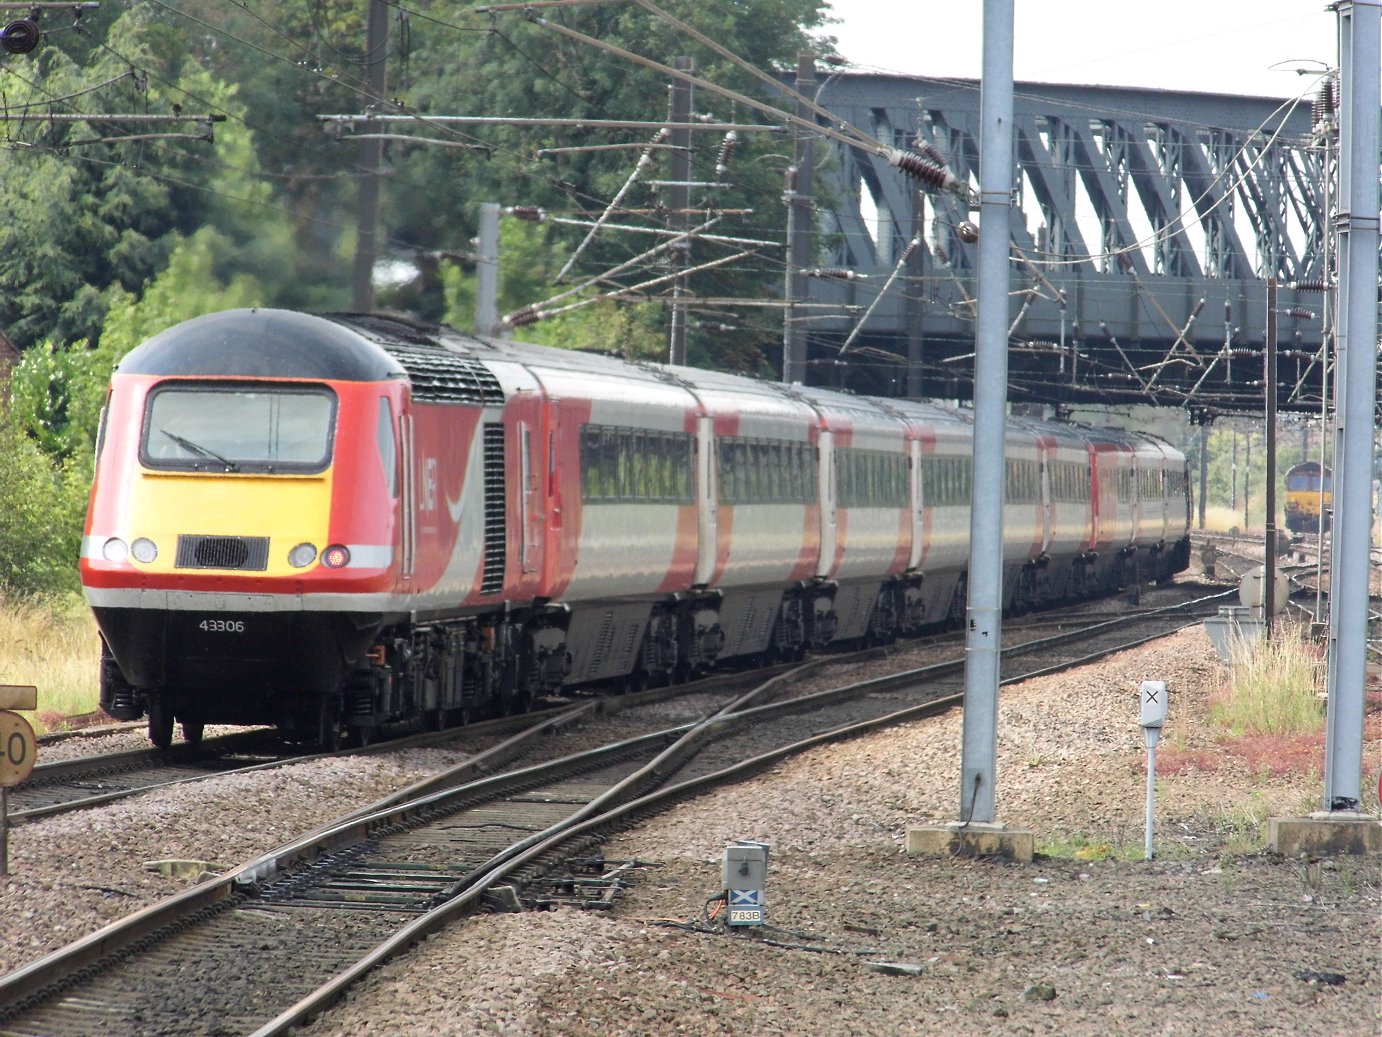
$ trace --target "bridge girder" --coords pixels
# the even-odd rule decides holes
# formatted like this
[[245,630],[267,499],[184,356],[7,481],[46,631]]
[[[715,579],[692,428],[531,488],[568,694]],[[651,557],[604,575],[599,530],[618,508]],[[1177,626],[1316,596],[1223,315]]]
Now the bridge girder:
[[[1106,87],[1016,84],[1014,120],[1015,200],[1009,233],[1013,256],[1009,373],[1011,400],[1055,404],[1144,402],[1185,407],[1200,414],[1263,408],[1267,277],[1279,281],[1278,408],[1316,414],[1321,406],[1324,297],[1316,287],[1328,281],[1326,187],[1333,155],[1309,97],[1292,106],[1273,99]],[[817,175],[823,265],[846,267],[866,276],[860,281],[810,280],[809,302],[837,304],[839,317],[811,318],[808,380],[883,394],[971,397],[976,247],[966,236],[967,205],[955,195],[924,195],[881,158],[861,149],[834,145]],[[978,190],[979,82],[843,73],[831,76],[819,90],[818,103],[891,147],[906,148],[919,141],[940,151],[952,172]],[[886,296],[874,300],[920,226],[921,242]],[[872,304],[866,325],[854,327]],[[854,331],[848,352],[839,349]]]

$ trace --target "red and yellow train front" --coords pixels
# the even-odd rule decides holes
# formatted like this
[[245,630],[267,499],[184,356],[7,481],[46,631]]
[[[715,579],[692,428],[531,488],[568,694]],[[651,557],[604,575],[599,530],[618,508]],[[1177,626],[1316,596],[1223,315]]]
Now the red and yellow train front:
[[274,311],[232,311],[193,343],[159,336],[125,358],[111,383],[82,549],[81,575],[101,632],[130,696],[123,711],[137,715],[150,697],[190,722],[281,723],[316,709],[399,606],[397,541],[400,473],[396,431],[406,384],[390,357],[327,331],[335,346],[284,356],[281,339],[321,333]]

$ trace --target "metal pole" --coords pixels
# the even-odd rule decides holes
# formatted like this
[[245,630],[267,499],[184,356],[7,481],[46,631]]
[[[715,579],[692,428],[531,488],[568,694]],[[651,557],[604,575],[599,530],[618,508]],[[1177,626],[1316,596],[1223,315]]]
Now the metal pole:
[[1252,475],[1251,470],[1251,456],[1252,430],[1250,426],[1245,432],[1244,441],[1243,508],[1243,527],[1245,535],[1250,528],[1250,483]]
[[1203,531],[1206,525],[1206,500],[1208,480],[1207,471],[1209,460],[1208,442],[1209,438],[1209,424],[1207,420],[1201,427],[1199,450],[1200,461],[1199,468],[1198,522],[1198,528]]
[[1231,509],[1236,509],[1238,500],[1237,488],[1238,484],[1238,434],[1236,424],[1231,430],[1231,498],[1230,505]]
[[[377,232],[380,198],[380,172],[383,160],[383,140],[371,138],[363,144],[363,162],[365,171],[359,182],[357,197],[357,237],[352,276],[353,305],[358,312],[368,312],[374,308],[373,269],[378,255]],[[367,91],[371,107],[382,105],[386,92],[386,57],[388,37],[388,4],[383,0],[369,0],[365,61]]]
[[1346,0],[1338,4],[1341,82],[1340,135],[1340,210],[1337,217],[1340,304],[1338,308],[1334,533],[1331,577],[1324,808],[1330,811],[1356,811],[1360,808],[1371,535],[1371,486],[1375,430],[1379,216],[1378,154],[1380,133],[1378,97],[1382,79],[1382,0]]
[[[787,308],[784,315],[783,382],[805,384],[807,341],[805,326],[799,320],[795,305],[806,297],[806,277],[803,272],[812,261],[814,144],[816,135],[797,123],[795,129],[793,166],[788,173],[786,199],[788,209],[786,290]],[[803,51],[799,54],[795,91],[804,98],[798,102],[798,117],[814,120],[814,113],[804,99],[815,94],[815,57],[811,52]]]
[[[1331,342],[1334,332],[1334,311],[1331,305],[1331,279],[1334,275],[1334,237],[1326,228],[1323,235],[1323,276],[1321,338],[1321,421],[1319,462],[1321,470],[1317,512],[1318,516],[1316,535],[1316,591],[1313,621],[1317,625],[1324,621],[1323,589],[1323,573],[1325,557],[1324,542],[1326,516],[1324,504],[1324,469],[1329,461],[1328,448],[1330,437],[1330,366]],[[1332,131],[1325,136],[1324,176],[1323,180],[1324,214],[1332,212],[1332,193],[1337,157],[1331,142],[1336,131]],[[1332,517],[1332,499],[1329,513]]]
[[[672,229],[684,232],[690,226],[689,205],[689,183],[691,179],[691,134],[687,126],[690,122],[692,103],[692,87],[689,81],[678,79],[673,83],[669,124],[671,128],[671,167],[670,207],[672,211]],[[675,365],[686,365],[686,310],[682,300],[688,295],[686,268],[690,265],[690,239],[682,239],[671,249],[671,256],[674,269],[681,272],[673,283],[669,335],[669,362]],[[674,58],[674,68],[688,72],[694,69],[693,59],[685,56]]]
[[1145,859],[1150,860],[1154,857],[1153,843],[1155,803],[1155,780],[1157,747],[1155,742],[1151,742],[1147,747],[1148,754],[1146,774],[1145,805]]
[[489,336],[498,334],[500,327],[497,296],[498,292],[499,217],[501,206],[497,203],[483,203],[480,208],[478,255],[476,270],[476,308],[475,319],[476,335]]
[[971,508],[962,758],[961,820],[992,823],[995,816],[995,768],[1003,574],[1004,443],[1006,398],[1010,226],[1013,179],[1012,147],[1013,125],[1013,0],[985,0],[983,11],[983,64],[981,94],[980,235],[978,246],[978,306],[976,319],[974,478]]
[[1267,313],[1264,358],[1265,375],[1266,443],[1264,558],[1264,633],[1269,639],[1272,633],[1273,617],[1276,605],[1275,582],[1277,552],[1276,503],[1276,429],[1277,407],[1276,341],[1278,330],[1277,308],[1278,288],[1276,279],[1272,276],[1267,283]]
[[910,254],[908,265],[909,289],[904,293],[908,352],[906,383],[906,396],[913,398],[921,397],[923,391],[922,364],[924,356],[924,334],[923,330],[925,279],[925,192],[915,189],[912,193],[914,207],[913,238],[915,245]]

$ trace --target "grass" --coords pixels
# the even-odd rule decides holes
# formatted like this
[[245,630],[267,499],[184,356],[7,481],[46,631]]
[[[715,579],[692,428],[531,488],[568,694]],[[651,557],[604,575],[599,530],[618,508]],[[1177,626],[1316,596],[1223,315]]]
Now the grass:
[[54,604],[31,604],[0,601],[0,684],[36,685],[39,709],[23,713],[38,733],[63,728],[65,719],[97,710],[98,690],[99,638],[90,612],[79,598],[73,597]]
[[[1259,507],[1250,512],[1250,523],[1245,523],[1242,507],[1235,508],[1207,504],[1205,510],[1205,529],[1214,532],[1231,533],[1244,532],[1249,529],[1260,530],[1265,527],[1265,520]],[[1278,529],[1284,529],[1284,512],[1278,516]],[[1197,511],[1193,518],[1194,524],[1198,523]]]
[[1130,842],[1095,839],[1081,833],[1065,833],[1038,841],[1035,851],[1041,857],[1079,861],[1125,860],[1139,859],[1144,851],[1141,844],[1134,845]]
[[1225,682],[1210,703],[1209,720],[1233,737],[1263,740],[1268,753],[1274,739],[1284,745],[1302,737],[1315,737],[1322,731],[1324,720],[1324,656],[1322,650],[1306,638],[1302,626],[1278,621],[1274,626],[1272,639],[1236,643]]

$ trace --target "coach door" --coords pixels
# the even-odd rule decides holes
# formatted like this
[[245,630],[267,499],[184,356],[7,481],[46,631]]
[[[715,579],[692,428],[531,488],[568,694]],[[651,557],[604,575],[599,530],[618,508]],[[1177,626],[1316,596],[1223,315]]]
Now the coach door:
[[909,503],[911,542],[907,566],[910,571],[919,568],[923,558],[924,540],[924,506],[922,476],[922,456],[923,443],[918,439],[913,439],[908,442],[910,457],[910,483]]
[[404,579],[409,579],[414,575],[415,562],[416,518],[413,425],[411,414],[402,414],[399,419],[402,483],[401,573]]
[[695,581],[698,585],[708,585],[714,577],[718,555],[718,533],[717,508],[719,489],[715,478],[716,470],[714,419],[709,414],[697,417],[696,442],[696,487],[698,547]]
[[835,457],[833,447],[833,432],[823,428],[819,434],[818,449],[818,467],[821,532],[818,568],[818,576],[829,577],[834,572],[836,565],[837,537],[837,486],[835,478]]
[[517,467],[519,520],[519,568],[523,582],[537,578],[542,566],[547,510],[546,492],[547,469],[541,401],[535,399],[522,407],[523,417],[516,422],[518,463]]

